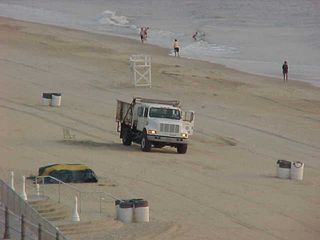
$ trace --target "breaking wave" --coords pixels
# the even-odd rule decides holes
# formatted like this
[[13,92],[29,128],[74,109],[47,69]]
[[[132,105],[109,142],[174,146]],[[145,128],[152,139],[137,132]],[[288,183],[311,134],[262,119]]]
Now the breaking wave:
[[113,25],[118,26],[128,26],[129,22],[129,21],[126,16],[118,16],[115,11],[105,10],[105,11],[101,13],[101,14],[98,18],[98,22],[101,24]]

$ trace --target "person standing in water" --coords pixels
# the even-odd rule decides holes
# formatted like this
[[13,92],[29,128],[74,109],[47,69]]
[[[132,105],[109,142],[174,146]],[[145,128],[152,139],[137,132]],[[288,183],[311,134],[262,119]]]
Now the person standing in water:
[[141,27],[140,30],[140,38],[142,43],[147,40],[147,38],[149,27]]
[[175,39],[174,42],[173,47],[175,56],[181,56],[179,55],[180,47],[179,43],[177,39]]
[[148,33],[149,27],[145,27],[144,30],[144,39],[147,40]]
[[287,83],[288,81],[288,66],[287,61],[284,61],[284,62],[282,66],[283,77],[284,83]]
[[196,41],[197,41],[197,37],[198,33],[197,31],[193,34],[192,38]]
[[142,43],[143,43],[145,38],[144,35],[145,37],[145,32],[143,27],[141,27],[140,32],[140,38]]

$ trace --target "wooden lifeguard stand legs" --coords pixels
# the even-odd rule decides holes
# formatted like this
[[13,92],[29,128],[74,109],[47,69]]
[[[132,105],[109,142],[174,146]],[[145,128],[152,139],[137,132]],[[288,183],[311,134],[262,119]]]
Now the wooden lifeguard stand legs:
[[130,58],[130,63],[131,77],[132,77],[131,81],[133,81],[135,87],[144,86],[150,87],[151,89],[151,56],[143,55],[132,55]]

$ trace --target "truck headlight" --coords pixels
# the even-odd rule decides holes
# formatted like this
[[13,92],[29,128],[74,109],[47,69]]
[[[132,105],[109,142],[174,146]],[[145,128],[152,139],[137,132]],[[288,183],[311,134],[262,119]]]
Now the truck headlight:
[[180,135],[184,138],[188,138],[188,134],[187,133],[183,133]]
[[149,129],[147,132],[148,134],[153,135],[157,133],[157,131],[152,129]]

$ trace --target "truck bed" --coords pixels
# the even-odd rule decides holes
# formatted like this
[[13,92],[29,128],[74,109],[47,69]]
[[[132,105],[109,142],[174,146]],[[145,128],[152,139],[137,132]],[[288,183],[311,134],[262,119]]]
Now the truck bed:
[[135,98],[134,98],[133,102],[137,102],[150,103],[166,105],[175,106],[173,107],[178,107],[180,106],[180,102],[176,100],[166,100],[150,99],[137,97]]
[[132,120],[132,104],[130,103],[119,100],[117,100],[117,104],[116,119],[117,122],[124,122],[128,124],[130,124]]

